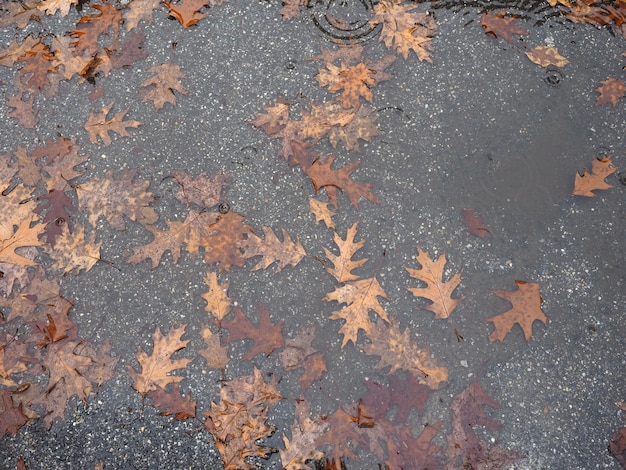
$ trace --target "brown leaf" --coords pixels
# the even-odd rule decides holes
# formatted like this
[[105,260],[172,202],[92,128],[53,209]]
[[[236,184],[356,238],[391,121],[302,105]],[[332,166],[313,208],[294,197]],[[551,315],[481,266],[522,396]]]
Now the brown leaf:
[[476,379],[463,391],[454,398],[451,408],[453,412],[452,431],[447,440],[447,450],[450,468],[477,468],[500,469],[506,467],[522,457],[520,453],[500,448],[481,439],[476,432],[477,427],[484,427],[489,433],[501,429],[501,424],[486,413],[483,407],[499,408],[498,403],[484,392]]
[[204,413],[207,417],[205,426],[214,438],[216,446],[222,457],[225,469],[234,470],[252,470],[258,467],[245,461],[246,457],[266,458],[274,449],[257,444],[258,440],[266,438],[274,432],[275,427],[266,423],[270,407],[279,402],[282,398],[275,386],[274,379],[269,383],[265,382],[260,371],[255,366],[253,375],[238,377],[232,380],[224,382],[220,392],[220,403],[212,403],[210,411]]
[[6,103],[7,107],[13,108],[15,109],[6,115],[8,116],[17,119],[20,125],[28,129],[34,129],[38,122],[39,122],[38,113],[33,107],[34,100],[35,96],[32,93],[27,100],[24,100],[24,91],[18,91],[18,94],[14,95],[6,94],[7,98]]
[[612,435],[610,439],[608,449],[610,454],[621,464],[623,468],[626,468],[626,427],[623,427]]
[[337,214],[328,208],[328,204],[311,197],[309,198],[310,206],[310,212],[314,215],[316,220],[316,224],[322,221],[324,222],[327,228],[331,229],[336,230],[336,227],[332,219],[332,217]]
[[57,239],[53,250],[46,251],[54,261],[54,269],[60,270],[65,274],[72,272],[76,274],[82,271],[88,272],[100,259],[100,249],[102,245],[102,241],[96,242],[96,231],[92,230],[89,236],[85,237],[84,227],[80,225],[76,226],[71,233],[66,224],[61,236]]
[[11,392],[5,389],[1,389],[0,394],[2,397],[2,409],[0,413],[0,438],[3,438],[6,434],[15,435],[23,425],[28,422],[28,417],[23,412],[21,403],[16,407],[13,403]]
[[152,406],[160,409],[160,415],[165,416],[174,414],[174,419],[179,420],[183,420],[195,417],[196,411],[196,401],[191,399],[191,392],[188,392],[184,398],[179,389],[179,383],[174,383],[170,392],[156,384],[156,388],[148,393],[148,397],[153,400]]
[[479,237],[480,238],[484,238],[489,231],[486,226],[481,216],[476,214],[473,210],[467,210],[463,209],[461,215],[462,213],[462,222],[468,227],[467,230],[470,233]]
[[88,132],[89,138],[92,143],[98,143],[98,135],[105,146],[111,145],[112,140],[108,133],[114,132],[124,137],[131,136],[126,129],[130,127],[135,128],[142,124],[138,121],[124,121],[123,119],[129,109],[120,112],[110,119],[106,118],[114,103],[113,101],[96,114],[92,111],[85,126],[86,131]]
[[231,311],[232,305],[232,299],[227,294],[229,286],[229,282],[227,281],[222,284],[218,283],[217,273],[209,271],[205,274],[204,282],[207,287],[208,287],[209,291],[200,295],[207,303],[204,309],[219,321],[221,321]]
[[368,336],[372,343],[364,345],[362,349],[366,354],[380,356],[380,360],[375,367],[380,368],[391,367],[389,374],[401,369],[411,372],[418,381],[433,389],[439,388],[440,383],[448,380],[448,368],[438,366],[430,356],[427,348],[418,346],[411,338],[408,327],[402,334],[397,324],[386,324],[378,321],[372,328]]
[[170,374],[175,370],[186,368],[189,363],[193,360],[189,358],[172,359],[171,356],[176,352],[186,347],[189,340],[182,341],[181,338],[187,325],[183,325],[177,329],[173,329],[165,336],[163,336],[158,325],[153,335],[153,350],[150,356],[140,348],[137,357],[142,372],[138,372],[129,365],[128,372],[133,381],[133,388],[143,395],[145,395],[152,390],[155,390],[157,386],[164,388],[170,383],[178,383],[183,380],[183,377]]
[[453,291],[459,286],[461,279],[461,272],[454,274],[449,281],[443,281],[445,265],[447,261],[444,253],[436,261],[431,261],[429,254],[417,247],[418,254],[415,258],[421,266],[419,269],[405,268],[411,277],[425,283],[427,287],[406,287],[415,297],[421,297],[429,300],[433,303],[423,307],[435,313],[435,318],[448,318],[459,303],[465,297],[452,298]]
[[340,141],[342,142],[346,150],[360,152],[359,140],[370,142],[372,138],[382,133],[376,124],[377,115],[375,111],[365,106],[361,106],[353,116],[350,122],[342,126],[338,126],[332,127],[329,131],[329,140],[332,146],[336,148]]
[[[98,40],[101,35],[106,35],[114,39],[118,38],[119,26],[123,21],[121,10],[116,8],[115,5],[106,2],[102,5],[94,4],[89,6],[98,11],[98,14],[88,15],[83,16],[79,21],[75,30],[70,31],[70,36],[76,39],[72,44],[76,55],[81,56],[86,52],[94,56],[100,47]],[[109,35],[111,28],[113,32]]]
[[619,99],[625,96],[626,90],[626,85],[623,80],[611,78],[601,82],[601,86],[596,89],[600,95],[596,101],[595,106],[603,106],[611,103],[616,108]]
[[296,402],[296,413],[297,421],[291,427],[291,440],[283,432],[283,441],[285,449],[280,451],[280,455],[283,469],[288,470],[312,470],[314,469],[305,462],[312,460],[318,460],[324,457],[325,453],[318,450],[315,444],[315,440],[325,433],[328,424],[318,419],[314,420],[310,418],[310,405],[305,399],[301,399]]
[[487,319],[487,321],[492,322],[495,328],[489,338],[490,342],[497,341],[503,341],[506,336],[515,324],[519,324],[523,331],[527,341],[530,341],[532,334],[532,325],[535,320],[539,320],[545,324],[547,319],[541,308],[541,304],[543,300],[539,292],[539,284],[516,280],[518,287],[518,291],[503,291],[501,290],[493,291],[494,294],[506,300],[512,304],[512,308],[503,313]]
[[575,179],[574,189],[572,194],[580,196],[595,197],[596,195],[591,191],[596,190],[603,190],[611,188],[612,186],[605,182],[605,178],[612,174],[617,170],[612,165],[611,157],[606,156],[601,158],[595,158],[592,162],[592,168],[590,174],[585,167],[582,174],[577,172]]
[[174,4],[171,2],[164,1],[163,3],[169,10],[170,15],[177,19],[182,25],[185,28],[195,24],[201,19],[207,16],[207,14],[199,13],[199,10],[208,4],[210,0],[182,0],[181,2]]
[[144,224],[154,224],[159,217],[149,204],[154,200],[153,195],[146,191],[150,183],[149,179],[133,182],[134,176],[138,173],[136,169],[122,171],[114,180],[114,170],[110,170],[101,178],[95,178],[76,186],[80,209],[87,208],[89,214],[88,219],[91,225],[96,228],[99,217],[102,216],[107,219],[112,228],[119,230],[126,230],[125,216],[131,220]]
[[170,62],[160,65],[152,67],[147,71],[156,75],[144,81],[141,85],[143,87],[154,87],[143,92],[142,101],[152,101],[157,110],[161,109],[167,102],[175,106],[176,104],[176,98],[174,91],[186,95],[187,91],[180,81],[186,77],[180,70],[179,66]]
[[379,303],[378,297],[388,298],[375,276],[371,278],[347,282],[342,286],[338,287],[332,292],[326,295],[323,300],[328,301],[336,300],[339,304],[346,303],[347,305],[341,309],[333,312],[329,319],[341,319],[345,320],[345,324],[340,328],[339,333],[344,335],[342,343],[343,348],[349,340],[356,344],[359,330],[363,330],[370,337],[375,324],[370,320],[369,310],[374,310],[381,318],[387,322],[389,321],[387,313]]
[[338,248],[340,253],[338,256],[333,254],[330,250],[324,248],[325,255],[334,266],[325,268],[339,283],[355,280],[361,277],[351,272],[367,262],[367,258],[352,261],[352,258],[358,250],[362,248],[365,243],[365,239],[354,243],[354,238],[356,234],[358,223],[355,222],[347,231],[345,240],[341,239],[335,231],[334,236],[334,241]]
[[359,445],[367,443],[359,432],[355,418],[339,407],[332,415],[328,416],[325,422],[330,429],[320,436],[314,441],[314,445],[318,448],[329,444],[332,448],[332,452],[328,453],[329,456],[340,461],[347,457],[355,460],[359,460],[354,451]]
[[441,461],[436,455],[441,451],[441,447],[431,442],[438,433],[442,425],[441,421],[431,425],[426,424],[420,435],[417,439],[413,437],[409,428],[405,426],[393,434],[393,438],[388,441],[388,458],[385,462],[390,469],[405,469],[426,470],[436,468],[444,468]]
[[217,173],[210,178],[206,177],[206,173],[202,173],[195,178],[183,171],[171,171],[172,175],[177,184],[180,186],[179,190],[175,193],[175,197],[187,205],[195,204],[202,208],[210,208],[215,206],[220,203],[222,190],[226,182],[227,176],[220,173]]
[[225,368],[229,361],[228,353],[229,347],[227,346],[222,346],[220,340],[220,335],[212,333],[208,327],[202,325],[201,335],[204,340],[207,347],[203,350],[199,350],[198,354],[205,358],[208,366],[212,368],[221,369]]
[[326,189],[330,203],[337,208],[337,189],[342,190],[348,197],[351,203],[358,209],[358,202],[361,197],[365,198],[377,204],[380,200],[371,193],[370,189],[373,184],[367,183],[356,182],[349,178],[351,174],[360,164],[360,160],[339,169],[332,169],[331,166],[335,158],[333,155],[314,163],[310,168],[305,171],[313,183],[316,193],[322,188]]
[[27,247],[35,247],[42,246],[43,242],[39,240],[39,236],[42,234],[44,227],[42,224],[36,224],[32,227],[30,226],[34,219],[32,216],[19,222],[19,225],[13,234],[8,238],[0,241],[0,263],[6,263],[15,264],[19,266],[35,266],[37,263],[30,259],[17,253],[16,250]]
[[0,51],[0,65],[2,66],[11,67],[28,51],[41,42],[41,38],[34,38],[32,32],[23,40],[21,44],[18,44],[17,37],[14,37],[10,45]]
[[481,26],[485,29],[485,33],[495,38],[501,38],[510,43],[514,43],[512,35],[526,35],[529,33],[517,25],[517,16],[505,17],[505,12],[500,12],[496,14],[490,13],[484,13],[481,23]]
[[430,55],[432,51],[432,46],[431,42],[436,32],[437,27],[433,16],[426,13],[413,11],[418,7],[412,2],[404,2],[400,0],[381,0],[373,9],[374,17],[369,23],[372,28],[382,23],[382,29],[379,40],[384,42],[389,49],[393,48],[406,59],[412,49],[420,61],[432,62]]
[[300,6],[307,6],[308,2],[307,0],[282,0],[282,7],[280,11],[283,20],[287,20],[292,18],[296,18],[300,17]]
[[161,0],[134,0],[127,5],[128,9],[124,10],[124,22],[127,32],[138,26],[139,21],[144,21],[148,23],[153,23],[153,18],[152,11],[160,7]]
[[251,231],[245,239],[239,242],[239,246],[243,251],[242,256],[247,259],[260,255],[262,258],[252,269],[254,270],[265,269],[275,262],[277,262],[275,273],[279,272],[288,265],[294,267],[307,255],[298,237],[295,243],[294,243],[285,229],[282,229],[283,241],[281,242],[270,227],[262,226],[265,237],[264,241]]
[[54,15],[58,11],[60,11],[62,17],[68,14],[71,6],[78,4],[79,0],[45,0],[36,6],[38,9],[45,12],[48,15]]
[[302,327],[294,338],[286,340],[284,349],[279,354],[280,362],[285,371],[290,371],[299,368],[304,368],[304,372],[300,379],[301,386],[303,392],[307,390],[314,381],[321,379],[323,373],[326,369],[326,363],[324,358],[324,354],[313,348],[311,344],[315,336],[315,325],[311,325],[307,327]]
[[566,58],[560,55],[556,47],[539,46],[524,52],[529,59],[534,63],[547,68],[550,64],[558,67],[562,67],[568,64],[569,62]]
[[283,319],[279,320],[275,325],[272,325],[268,311],[260,302],[258,307],[259,323],[259,327],[254,326],[239,307],[234,309],[234,320],[222,320],[219,326],[229,330],[229,334],[223,341],[230,342],[245,339],[252,339],[253,345],[242,358],[242,360],[250,360],[258,354],[263,353],[268,356],[276,349],[283,345],[282,328]]

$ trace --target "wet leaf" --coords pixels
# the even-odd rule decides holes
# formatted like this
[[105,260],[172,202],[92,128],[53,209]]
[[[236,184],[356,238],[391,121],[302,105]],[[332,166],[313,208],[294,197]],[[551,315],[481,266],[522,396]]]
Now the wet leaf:
[[254,270],[265,269],[276,262],[275,273],[279,272],[288,265],[295,267],[302,259],[306,253],[300,241],[299,236],[294,243],[286,230],[282,229],[282,233],[283,241],[280,241],[271,228],[272,227],[261,226],[265,236],[265,240],[258,237],[254,232],[250,232],[245,239],[239,242],[239,246],[242,250],[242,256],[247,259],[260,255],[262,258],[252,269]]
[[423,307],[435,313],[435,318],[448,318],[459,303],[465,297],[452,298],[452,294],[459,285],[461,281],[461,272],[454,274],[449,281],[443,281],[444,275],[444,269],[447,262],[445,254],[442,254],[436,261],[431,261],[429,254],[417,247],[418,254],[415,258],[421,267],[417,269],[405,267],[410,276],[426,284],[426,287],[406,287],[415,297],[421,297],[430,300],[431,304]]
[[138,372],[129,365],[128,372],[133,381],[133,388],[143,395],[145,395],[159,386],[164,389],[170,383],[175,384],[183,380],[183,377],[172,374],[179,369],[184,369],[193,360],[189,358],[172,359],[172,355],[176,352],[185,348],[189,340],[180,340],[185,331],[186,325],[183,325],[176,329],[172,329],[165,337],[158,326],[153,334],[153,349],[150,356],[140,348],[137,354],[137,359],[140,365],[141,372]]
[[208,4],[210,0],[183,0],[177,3],[164,1],[163,3],[169,10],[170,15],[177,19],[181,23],[184,28],[186,28],[195,24],[201,19],[207,16],[207,14],[198,12],[199,10]]
[[106,147],[113,142],[108,132],[114,132],[124,137],[130,136],[127,129],[128,127],[135,128],[142,124],[138,121],[130,120],[124,121],[123,119],[129,109],[120,112],[110,119],[106,118],[114,103],[112,102],[97,113],[91,112],[88,120],[84,127],[88,133],[91,143],[98,143],[98,136]]
[[600,95],[597,99],[595,105],[598,106],[604,106],[610,103],[616,108],[619,99],[625,96],[626,90],[626,85],[623,80],[610,78],[601,82],[601,86],[596,89]]
[[514,15],[509,17],[505,17],[505,12],[500,12],[498,13],[485,13],[482,18],[481,22],[481,26],[485,29],[485,33],[495,38],[500,38],[510,43],[514,43],[513,35],[528,35],[527,31],[517,25],[517,21],[518,17]]
[[224,338],[224,341],[229,342],[246,339],[253,340],[253,345],[242,358],[242,360],[249,360],[259,354],[264,353],[267,357],[276,349],[282,347],[283,343],[282,330],[282,318],[273,326],[269,314],[269,310],[259,303],[258,309],[259,321],[259,327],[255,326],[245,315],[241,309],[234,308],[234,320],[223,320],[219,323],[221,327],[229,330],[229,335]]
[[167,102],[175,106],[176,104],[176,96],[173,91],[183,94],[187,93],[186,88],[182,85],[181,80],[187,77],[180,71],[179,66],[170,62],[160,65],[152,67],[147,72],[156,74],[145,81],[140,85],[143,87],[153,87],[148,90],[144,91],[142,101],[152,101],[157,110],[162,109]]
[[568,64],[569,62],[566,58],[560,55],[556,47],[539,46],[524,52],[529,59],[534,63],[546,68],[551,65],[562,67]]
[[490,318],[486,321],[492,322],[495,328],[489,338],[490,342],[497,341],[503,341],[515,324],[519,324],[523,331],[527,342],[530,341],[532,334],[532,325],[536,319],[546,324],[547,319],[541,308],[542,299],[539,293],[539,284],[516,280],[518,287],[518,291],[506,291],[498,290],[492,292],[497,296],[506,300],[512,304],[512,308],[503,313]]
[[612,174],[617,170],[612,165],[611,157],[605,156],[607,157],[597,158],[592,161],[592,168],[590,173],[585,167],[582,174],[577,173],[575,179],[574,189],[572,194],[580,196],[593,197],[597,195],[591,191],[610,189],[612,186],[605,182],[605,178]]

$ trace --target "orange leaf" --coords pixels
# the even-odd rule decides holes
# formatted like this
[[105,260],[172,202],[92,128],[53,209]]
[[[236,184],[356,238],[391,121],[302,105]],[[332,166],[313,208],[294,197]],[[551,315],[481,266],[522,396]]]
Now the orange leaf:
[[517,291],[507,291],[497,290],[492,293],[508,301],[513,305],[511,309],[503,313],[490,318],[486,321],[493,322],[495,329],[489,337],[490,342],[497,341],[503,341],[515,324],[519,324],[523,331],[527,341],[530,341],[532,334],[532,325],[535,320],[539,320],[545,324],[547,319],[541,308],[542,299],[539,292],[539,284],[516,280],[516,283],[519,287]]
[[429,254],[418,247],[418,255],[416,259],[421,266],[419,269],[405,268],[408,272],[410,276],[425,283],[427,287],[406,287],[416,297],[422,297],[429,300],[433,303],[424,307],[436,314],[435,318],[448,318],[460,301],[464,299],[464,295],[453,300],[452,293],[459,285],[461,281],[460,277],[461,272],[454,274],[450,280],[445,282],[443,280],[446,258],[445,254],[441,255],[436,261],[431,261]]
[[592,162],[592,170],[590,174],[585,167],[583,173],[584,174],[576,173],[574,189],[572,194],[582,196],[593,197],[597,196],[591,191],[596,190],[602,190],[611,188],[612,186],[605,182],[604,179],[616,171],[616,168],[612,167],[611,157],[604,157],[602,158],[595,158]]

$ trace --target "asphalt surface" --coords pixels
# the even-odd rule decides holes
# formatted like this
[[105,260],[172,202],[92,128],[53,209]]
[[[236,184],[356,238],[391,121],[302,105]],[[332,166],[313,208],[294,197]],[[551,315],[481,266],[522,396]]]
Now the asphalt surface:
[[[358,271],[364,277],[376,275],[389,298],[383,305],[449,372],[449,382],[429,396],[423,413],[411,412],[408,423],[417,436],[425,423],[444,422],[433,442],[444,447],[451,428],[451,400],[475,379],[501,406],[488,412],[503,425],[498,431],[481,434],[490,442],[524,454],[512,469],[598,469],[621,468],[607,450],[609,437],[626,423],[616,402],[625,400],[626,188],[615,173],[606,180],[614,187],[593,198],[572,197],[574,175],[599,155],[610,154],[618,171],[626,172],[623,99],[616,106],[595,107],[598,85],[609,77],[623,78],[625,41],[614,29],[574,24],[513,3],[510,11],[528,16],[521,24],[530,34],[512,44],[488,36],[480,26],[481,7],[433,10],[438,28],[430,64],[400,57],[387,69],[394,77],[375,86],[373,104],[382,133],[355,153],[320,141],[316,150],[337,156],[337,165],[362,160],[354,179],[372,184],[379,205],[361,199],[358,211],[341,192],[335,222],[341,238],[353,223],[359,222],[357,239],[367,240],[359,254],[371,260]],[[332,233],[309,214],[309,197],[316,193],[307,177],[276,156],[281,144],[247,122],[281,96],[298,112],[333,96],[314,80],[320,63],[307,60],[334,45],[313,20],[320,4],[297,19],[282,21],[278,2],[231,1],[209,9],[207,18],[185,30],[161,8],[154,11],[154,24],[142,24],[148,58],[96,81],[106,94],[93,104],[87,99],[90,83],[61,83],[59,95],[39,101],[40,124],[26,130],[7,117],[2,122],[2,152],[13,152],[19,144],[29,148],[57,134],[76,138],[89,159],[84,181],[113,169],[139,168],[138,178],[150,180],[161,222],[184,219],[185,212],[166,198],[176,187],[166,178],[172,170],[229,174],[229,184],[223,199],[259,233],[262,225],[286,229],[313,256],[324,257],[323,247],[334,249]],[[39,419],[0,441],[0,468],[14,468],[21,456],[29,469],[92,468],[100,461],[108,468],[223,468],[212,437],[197,420],[178,421],[160,416],[134,389],[126,367],[136,367],[138,346],[150,352],[152,331],[188,324],[186,358],[203,347],[199,328],[208,322],[202,297],[206,264],[185,254],[175,264],[168,254],[154,271],[146,261],[135,266],[125,262],[135,246],[150,242],[150,233],[131,221],[126,231],[115,231],[102,219],[96,228],[103,242],[100,262],[90,272],[62,277],[63,295],[74,300],[71,316],[79,325],[79,336],[99,344],[108,338],[119,361],[115,376],[84,404],[74,396],[61,420],[48,431]],[[386,381],[384,371],[374,368],[379,358],[365,355],[351,343],[341,349],[340,322],[327,319],[338,305],[322,300],[335,286],[320,262],[311,257],[280,272],[251,270],[254,260],[221,276],[230,282],[229,294],[252,319],[261,301],[275,322],[282,318],[284,338],[293,337],[302,325],[317,324],[316,348],[325,351],[328,372],[306,392],[313,417],[330,414],[339,406],[354,403],[366,394],[365,380]],[[433,254],[447,253],[449,274],[463,270],[459,293],[467,297],[451,317],[462,341],[404,288],[412,282],[403,267],[414,267],[417,245]],[[279,390],[285,396],[298,396],[298,374],[282,373],[277,353],[241,362],[249,343],[233,343],[225,375],[194,360],[184,373],[183,390],[192,390],[201,418],[220,390],[220,380],[251,374],[254,365],[267,374],[282,374]],[[515,279],[539,283],[547,325],[536,322],[528,344],[517,325],[503,342],[489,342],[492,325],[485,320],[510,308],[492,290],[515,290]],[[158,112],[140,99],[140,85],[149,75],[147,69],[171,59],[182,68],[188,93]],[[91,144],[83,127],[91,109],[110,103],[143,124],[124,139],[115,135],[112,145]],[[520,49],[553,44],[571,63],[559,69],[558,86],[546,82],[547,70],[529,61]],[[73,8],[67,18],[51,17],[18,31],[9,27],[1,32],[0,48],[43,27],[63,31],[80,17]],[[282,433],[289,430],[294,418],[294,401],[284,400],[271,409],[270,421],[278,430],[263,444],[282,449]],[[490,231],[483,240],[465,231],[460,212],[469,208],[482,215]],[[348,470],[378,468],[379,460],[361,447],[358,460],[345,461]],[[370,57],[379,58],[389,51],[374,35],[362,43]],[[0,67],[0,92],[11,92],[14,71]],[[260,468],[281,468],[277,452],[266,461],[255,461]],[[360,18],[361,6],[347,1],[344,14]]]

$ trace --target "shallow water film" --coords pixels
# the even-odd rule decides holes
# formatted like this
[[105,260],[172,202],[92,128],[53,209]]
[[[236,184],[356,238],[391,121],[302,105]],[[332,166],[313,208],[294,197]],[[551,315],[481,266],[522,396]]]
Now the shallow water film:
[[585,0],[489,1],[251,0],[23,0],[0,2],[0,87],[3,113],[0,170],[0,467],[36,469],[495,469],[626,469],[626,380],[625,131],[626,3]]

